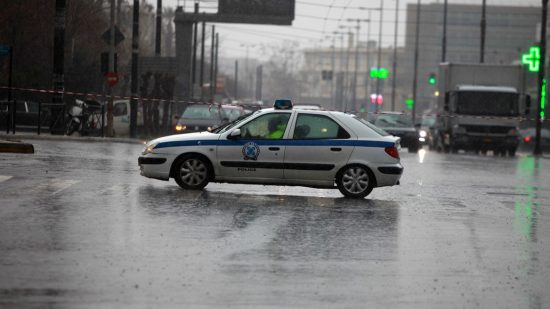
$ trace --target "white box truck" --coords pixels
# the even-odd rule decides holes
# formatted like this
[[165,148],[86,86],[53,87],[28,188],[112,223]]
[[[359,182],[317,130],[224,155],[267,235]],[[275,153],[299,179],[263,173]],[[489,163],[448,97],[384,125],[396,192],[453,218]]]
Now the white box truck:
[[507,155],[514,156],[519,143],[519,137],[518,133],[520,118],[529,113],[530,97],[524,93],[525,85],[525,74],[521,65],[476,64],[456,63],[441,63],[439,67],[439,93],[433,145],[437,150],[456,152],[460,149],[470,151],[485,153],[489,150],[493,151],[495,155]]

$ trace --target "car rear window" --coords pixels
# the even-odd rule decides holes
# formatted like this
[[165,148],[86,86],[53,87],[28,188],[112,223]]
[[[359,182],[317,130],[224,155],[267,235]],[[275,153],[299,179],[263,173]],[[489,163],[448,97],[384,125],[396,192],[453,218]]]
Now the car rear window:
[[377,134],[381,136],[389,136],[390,134],[366,120],[358,117],[353,117],[353,118],[361,123],[366,126]]

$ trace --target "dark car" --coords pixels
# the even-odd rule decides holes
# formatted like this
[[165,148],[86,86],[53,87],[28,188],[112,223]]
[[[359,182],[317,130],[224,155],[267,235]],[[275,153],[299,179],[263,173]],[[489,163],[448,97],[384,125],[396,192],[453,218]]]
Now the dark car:
[[401,138],[400,145],[408,149],[408,152],[417,152],[421,146],[418,129],[413,124],[411,115],[409,115],[402,113],[385,112],[378,115],[374,123],[378,127],[384,130],[390,134]]
[[435,115],[429,114],[422,116],[419,133],[419,139],[422,145],[428,145],[430,150],[435,149],[434,141],[435,129],[435,121],[436,119]]
[[199,104],[195,104],[187,107],[179,118],[175,128],[175,133],[183,133],[207,131],[217,127],[223,124],[234,120],[244,114],[244,110],[242,107],[233,105],[221,105]]
[[[15,124],[17,130],[36,130],[38,126],[39,122],[39,103],[30,101],[16,101],[16,107]],[[0,129],[6,129],[10,121],[11,117],[10,113],[8,108],[9,104],[7,101],[0,101]]]
[[[531,152],[534,150],[535,146],[536,132],[535,128],[530,128],[526,129],[522,129],[519,133],[521,138],[519,148],[522,151],[527,151]],[[545,128],[541,129],[541,137],[540,141],[541,149],[544,153],[550,151],[550,130]]]

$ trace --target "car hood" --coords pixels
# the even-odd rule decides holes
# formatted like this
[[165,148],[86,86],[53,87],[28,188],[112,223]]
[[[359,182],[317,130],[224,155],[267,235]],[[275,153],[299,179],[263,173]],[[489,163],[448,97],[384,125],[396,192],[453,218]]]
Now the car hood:
[[219,134],[212,133],[205,131],[204,132],[186,133],[182,134],[178,134],[167,136],[161,137],[153,140],[147,143],[146,145],[163,143],[167,142],[182,141],[205,140],[215,140],[219,139]]

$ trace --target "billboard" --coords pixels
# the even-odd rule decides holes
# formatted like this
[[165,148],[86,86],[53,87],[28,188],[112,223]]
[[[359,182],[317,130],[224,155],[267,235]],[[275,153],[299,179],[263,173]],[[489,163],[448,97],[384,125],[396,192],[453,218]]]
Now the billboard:
[[223,18],[226,17],[233,17],[242,16],[247,18],[245,19],[254,19],[259,21],[273,19],[277,20],[281,23],[285,23],[290,24],[294,18],[294,14],[295,0],[219,0],[218,7],[218,15]]

